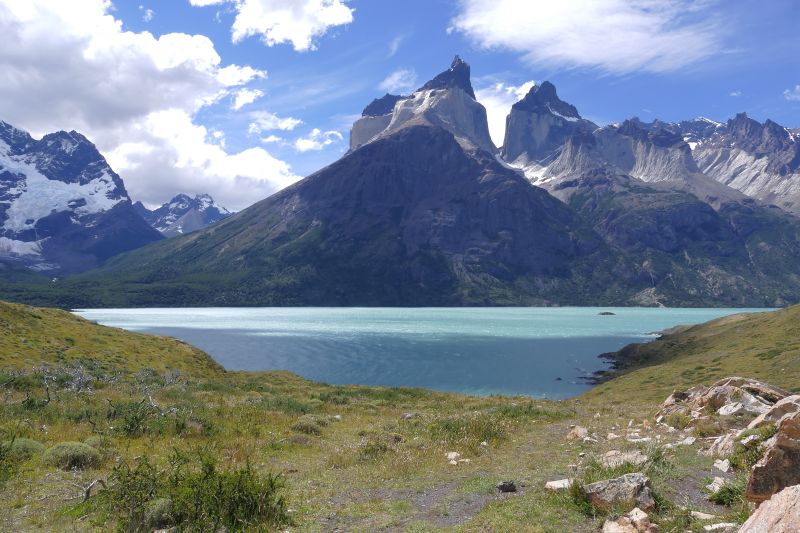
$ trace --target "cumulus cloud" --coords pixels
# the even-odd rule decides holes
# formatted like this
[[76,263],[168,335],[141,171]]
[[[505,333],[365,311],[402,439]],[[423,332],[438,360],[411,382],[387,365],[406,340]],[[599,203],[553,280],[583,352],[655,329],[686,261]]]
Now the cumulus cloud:
[[256,135],[269,131],[276,130],[291,131],[298,125],[302,124],[302,120],[291,117],[280,117],[273,113],[265,111],[254,111],[250,115],[252,121],[249,126],[248,133]]
[[230,107],[234,110],[239,110],[244,106],[252,103],[264,95],[263,91],[256,89],[243,88],[235,92],[233,101]]
[[250,36],[259,36],[268,47],[283,43],[291,43],[296,51],[314,50],[317,46],[315,40],[327,33],[330,28],[350,24],[353,20],[353,10],[346,5],[344,0],[189,0],[190,4],[197,6],[204,6],[222,4],[231,4],[237,12],[231,30],[233,42],[238,42]]
[[800,101],[800,85],[796,85],[793,89],[786,89],[783,93],[785,99],[791,101]]
[[699,2],[688,0],[563,0],[556,2],[545,0],[460,0],[459,10],[449,30],[462,32],[481,47],[507,49],[520,53],[527,63],[540,67],[563,68],[588,67],[611,73],[622,74],[637,71],[667,72],[676,70],[710,57],[720,51],[722,31],[715,21],[721,11],[713,9],[714,0]]
[[525,96],[536,83],[531,80],[518,85],[511,85],[500,82],[475,90],[476,98],[486,109],[490,135],[495,146],[502,146],[504,141],[506,118],[510,112],[511,106]]
[[224,150],[224,136],[218,136],[194,120],[199,110],[228,97],[265,73],[247,66],[223,65],[212,43],[206,36],[175,33],[155,37],[148,32],[123,31],[122,22],[114,18],[110,0],[76,0],[68,2],[0,0],[0,118],[38,135],[57,130],[78,130],[91,139],[123,178],[132,197],[151,205],[159,204],[178,192],[195,193],[208,192],[229,208],[239,209],[297,179],[289,166],[259,147],[233,153]]
[[389,93],[402,93],[416,88],[417,78],[416,72],[412,69],[401,68],[391,73],[378,85],[378,88]]
[[729,93],[729,96],[734,97],[738,97],[742,95],[742,91],[738,90],[737,90]]
[[296,139],[294,143],[295,149],[300,152],[314,151],[318,151],[332,144],[343,141],[343,136],[340,132],[333,130],[323,131],[315,127],[307,136]]

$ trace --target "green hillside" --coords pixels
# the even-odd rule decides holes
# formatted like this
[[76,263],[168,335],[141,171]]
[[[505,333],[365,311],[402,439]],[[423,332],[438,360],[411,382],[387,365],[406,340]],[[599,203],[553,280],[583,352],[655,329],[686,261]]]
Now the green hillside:
[[[737,500],[727,506],[710,503],[703,492],[704,479],[714,474],[713,459],[697,455],[697,445],[667,450],[653,443],[673,442],[677,437],[654,425],[653,415],[671,388],[709,382],[725,374],[752,375],[798,391],[797,308],[773,313],[729,318],[699,326],[632,350],[639,355],[631,364],[656,364],[619,376],[576,400],[548,401],[519,397],[476,397],[414,389],[331,385],[311,382],[283,372],[225,372],[204,353],[174,339],[136,334],[100,326],[65,312],[0,303],[0,466],[0,531],[147,531],[180,523],[183,531],[225,526],[228,531],[400,530],[405,531],[597,531],[611,513],[587,506],[577,493],[549,493],[543,488],[546,481],[578,475],[584,482],[622,475],[633,467],[603,468],[597,461],[607,450],[641,450],[650,460],[641,470],[650,478],[659,506],[650,516],[666,531],[700,531],[708,522],[691,517],[683,506],[714,514],[722,521],[742,521],[750,510]],[[605,439],[604,435],[631,427],[653,438],[650,444]],[[599,437],[599,442],[567,441],[565,437],[577,423]],[[494,486],[509,479],[515,482],[518,492],[501,495]],[[447,456],[458,452],[454,465]]]

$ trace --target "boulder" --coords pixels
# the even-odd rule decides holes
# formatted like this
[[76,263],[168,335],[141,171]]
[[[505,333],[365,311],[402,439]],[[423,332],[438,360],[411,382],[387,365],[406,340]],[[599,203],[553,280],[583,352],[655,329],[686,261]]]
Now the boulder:
[[759,506],[753,514],[742,526],[738,533],[794,533],[800,530],[800,484],[784,489]]
[[567,441],[581,440],[589,436],[588,430],[584,427],[580,426],[576,426],[570,430],[566,437]]
[[777,433],[765,443],[765,454],[752,468],[747,488],[746,497],[751,502],[759,503],[768,499],[774,494],[790,486],[800,484],[800,412],[783,416],[778,426]]
[[645,511],[649,511],[655,508],[655,502],[652,495],[649,479],[641,473],[630,473],[617,478],[601,481],[583,486],[591,504],[598,509],[610,509],[616,507],[626,507],[630,508],[637,507]]
[[727,473],[730,469],[730,461],[727,459],[721,460],[719,459],[714,462],[713,466],[717,469],[724,473]]
[[647,456],[640,451],[637,450],[628,452],[624,452],[617,450],[611,450],[602,456],[600,463],[607,468],[613,468],[621,466],[627,463],[637,466],[645,464],[648,460]]
[[791,414],[800,412],[800,395],[794,395],[783,398],[776,403],[766,412],[761,414],[747,425],[747,429],[753,429],[761,427],[768,424],[776,424],[785,416]]
[[789,392],[757,380],[739,377],[729,377],[718,381],[708,387],[694,387],[685,391],[675,391],[663,403],[657,416],[666,416],[673,413],[690,413],[704,410],[717,412],[722,415],[730,415],[740,413],[748,413],[758,415],[766,413],[772,408],[775,403],[789,396]]

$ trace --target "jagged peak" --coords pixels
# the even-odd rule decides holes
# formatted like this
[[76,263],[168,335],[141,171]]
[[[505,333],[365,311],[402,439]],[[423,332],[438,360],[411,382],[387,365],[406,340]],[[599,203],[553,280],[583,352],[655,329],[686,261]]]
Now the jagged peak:
[[362,117],[373,117],[386,115],[392,112],[396,103],[405,97],[398,95],[394,95],[387,92],[385,95],[379,98],[375,98],[371,103],[366,106],[362,112]]
[[475,94],[470,81],[470,68],[469,64],[462,60],[459,55],[456,55],[453,60],[449,69],[442,72],[429,81],[419,89],[421,91],[426,90],[450,88],[459,88],[463,90],[475,100]]
[[545,81],[539,85],[534,85],[529,91],[524,98],[513,105],[513,109],[528,111],[543,112],[548,112],[568,120],[579,120],[581,117],[576,107],[560,99],[557,93],[556,87],[550,81]]

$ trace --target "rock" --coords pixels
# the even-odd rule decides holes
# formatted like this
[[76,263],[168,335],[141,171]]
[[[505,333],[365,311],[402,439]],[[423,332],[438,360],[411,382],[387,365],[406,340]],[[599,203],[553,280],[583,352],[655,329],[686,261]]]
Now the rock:
[[706,531],[731,532],[736,531],[738,524],[734,523],[718,523],[716,524],[712,524],[704,526],[703,530]]
[[409,420],[417,417],[419,416],[415,413],[411,413],[409,412],[401,415],[400,419],[403,420]]
[[764,455],[752,468],[747,488],[746,497],[749,501],[759,503],[768,499],[774,494],[790,486],[800,484],[800,411],[783,417],[779,423],[777,433],[766,442],[766,450]]
[[603,525],[602,529],[602,533],[638,533],[637,529],[628,517],[623,516],[618,518],[615,520],[606,520]]
[[337,414],[338,415],[335,415],[331,418],[335,421],[342,421],[343,419],[343,417],[342,416]]
[[588,430],[584,427],[580,426],[576,426],[570,430],[566,437],[568,441],[578,440],[582,440],[588,436]]
[[456,460],[450,460],[449,463],[451,465],[456,466],[458,465],[458,461]]
[[694,436],[691,436],[687,437],[681,441],[680,441],[675,445],[688,446],[693,445],[696,441],[697,440]]
[[497,488],[500,493],[506,493],[517,492],[517,488],[515,482],[508,480],[510,481],[504,481],[498,484]]
[[482,441],[480,444],[481,447],[486,447],[488,446],[488,442],[486,441]]
[[446,455],[447,460],[451,461],[459,459],[462,455],[458,452],[456,452],[452,451],[454,452],[448,452]]
[[607,440],[613,440],[621,438],[620,436],[612,432],[611,432],[606,436]]
[[689,413],[695,418],[693,411],[698,413],[709,408],[725,416],[742,412],[759,415],[768,412],[775,403],[789,396],[789,392],[756,380],[739,377],[729,377],[718,381],[709,387],[694,387],[683,392],[675,391],[663,403],[658,415],[663,416],[678,412]]
[[658,533],[658,528],[651,523],[647,514],[637,507],[624,516],[620,517],[615,520],[608,520],[604,523],[602,531],[605,533]]
[[631,443],[642,443],[651,442],[653,438],[649,437],[628,437],[626,440]]
[[599,442],[597,438],[589,436],[583,438],[583,443],[586,444],[595,444]]
[[730,469],[730,462],[728,459],[720,460],[719,459],[715,461],[713,467],[725,473],[727,473]]
[[760,505],[753,514],[742,526],[738,533],[795,533],[800,530],[800,484],[784,489]]
[[752,421],[747,427],[747,429],[754,429],[772,423],[776,424],[785,416],[794,413],[800,412],[800,395],[792,395],[784,398],[774,404],[770,410],[765,413],[761,414]]
[[697,520],[705,521],[710,520],[717,518],[715,515],[710,514],[698,511],[691,511],[690,514],[691,517]]
[[735,442],[741,432],[737,430],[732,430],[732,431],[724,435],[717,437],[716,438],[710,447],[702,452],[706,456],[723,458],[728,457],[733,453],[735,446]]
[[750,435],[740,440],[740,442],[745,448],[749,448],[753,443],[759,440],[759,437],[756,435]]
[[655,505],[652,495],[649,479],[641,473],[631,473],[613,479],[601,481],[587,485],[584,488],[592,505],[600,509],[609,509],[615,507],[638,507],[643,510],[648,511],[654,509]]
[[725,484],[726,480],[722,477],[717,476],[713,478],[712,482],[705,487],[707,491],[711,494],[718,492]]
[[544,489],[547,491],[555,492],[567,490],[571,485],[573,483],[573,479],[565,479],[550,481],[546,482]]
[[600,463],[607,468],[615,468],[627,463],[637,466],[645,464],[649,459],[641,452],[637,450],[629,452],[622,452],[618,450],[612,450],[601,456]]

